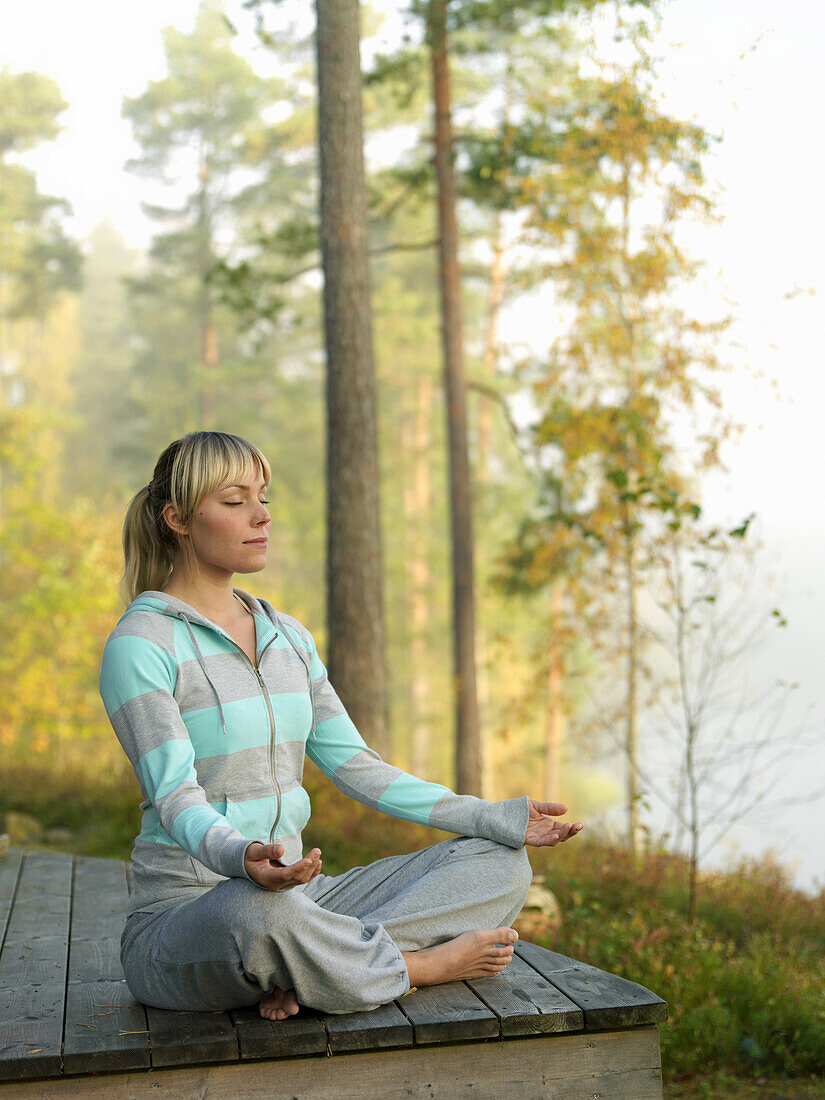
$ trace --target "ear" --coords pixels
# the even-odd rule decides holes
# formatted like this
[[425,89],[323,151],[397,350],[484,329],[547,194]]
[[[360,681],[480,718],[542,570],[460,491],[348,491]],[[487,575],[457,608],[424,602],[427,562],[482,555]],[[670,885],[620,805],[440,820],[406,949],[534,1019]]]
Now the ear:
[[171,530],[176,534],[180,536],[189,535],[189,527],[181,518],[170,502],[167,502],[162,509],[161,516]]

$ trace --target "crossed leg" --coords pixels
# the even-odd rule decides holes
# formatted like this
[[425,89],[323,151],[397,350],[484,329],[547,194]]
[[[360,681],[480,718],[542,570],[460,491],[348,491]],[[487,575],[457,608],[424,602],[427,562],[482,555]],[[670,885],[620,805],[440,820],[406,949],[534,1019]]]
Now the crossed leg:
[[[405,856],[391,857],[335,877],[318,876],[304,887],[304,892],[325,909],[359,918],[367,926],[378,921],[400,948],[411,987],[433,985],[448,981],[494,976],[510,963],[518,935],[509,925],[521,909],[529,882],[530,870],[526,854],[489,841],[460,837]],[[262,998],[259,1008],[262,1017],[282,1021],[299,1009],[295,990],[275,988]]]

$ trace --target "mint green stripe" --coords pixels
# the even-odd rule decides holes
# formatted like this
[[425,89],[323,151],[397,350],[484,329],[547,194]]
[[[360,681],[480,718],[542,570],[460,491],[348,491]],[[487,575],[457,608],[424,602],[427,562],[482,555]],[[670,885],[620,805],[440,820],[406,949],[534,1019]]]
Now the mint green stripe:
[[[224,702],[223,707],[228,733],[224,736],[220,723],[217,705],[185,712],[183,720],[192,742],[197,760],[268,744],[270,740],[270,719],[264,695],[254,695],[249,698],[232,702]],[[275,744],[305,740],[310,733],[312,712],[309,695],[305,692],[287,692],[269,695],[276,731]]]
[[378,802],[378,809],[396,816],[409,820],[427,823],[430,813],[437,802],[450,791],[442,785],[427,782],[410,775],[402,774],[389,785]]
[[[275,821],[277,810],[277,800],[274,794],[267,797],[242,801],[231,801],[226,804],[225,816],[229,823],[248,839],[260,839],[264,842],[268,841],[270,831]],[[307,793],[300,787],[295,787],[283,795],[281,801],[281,813],[275,836],[280,837],[290,835],[301,830],[309,819],[310,803]]]
[[204,835],[211,826],[217,824],[223,824],[219,816],[211,806],[197,805],[186,807],[177,817],[174,822],[173,833],[182,838],[183,846],[191,853],[197,853]]
[[183,713],[182,717],[193,746],[196,759],[227,754],[247,748],[268,744],[270,737],[270,725],[265,699],[261,695],[222,704],[228,732],[225,736],[220,723],[218,706],[215,705]]
[[307,741],[307,754],[329,777],[339,767],[367,747],[354,724],[345,712],[325,720],[316,727],[316,736]]
[[294,788],[283,795],[281,816],[275,834],[276,839],[301,831],[306,825],[310,816],[311,806],[309,797],[304,788],[299,786]]
[[129,635],[121,635],[108,641],[104,651],[99,682],[99,688],[109,714],[114,714],[123,704],[136,697],[167,687],[171,691],[176,681],[176,668],[173,660],[165,651],[147,639]]
[[162,827],[157,812],[152,805],[143,811],[140,839],[154,843],[169,845],[176,845],[176,843]]
[[153,802],[160,800],[170,793],[181,783],[187,781],[198,782],[194,766],[192,745],[187,737],[168,741],[147,752],[135,763],[135,770],[141,785]]

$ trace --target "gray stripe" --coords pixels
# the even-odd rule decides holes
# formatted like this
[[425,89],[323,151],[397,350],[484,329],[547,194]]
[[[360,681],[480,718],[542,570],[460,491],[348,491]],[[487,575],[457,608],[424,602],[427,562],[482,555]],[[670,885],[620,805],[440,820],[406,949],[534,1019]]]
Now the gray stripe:
[[[475,796],[467,795],[458,795],[449,791],[436,802],[429,814],[429,823],[432,827],[450,831],[457,822],[461,822],[465,829],[467,835],[477,836],[492,839],[498,839],[497,835],[490,837],[490,833],[482,825],[482,813],[484,804]],[[493,824],[493,832],[497,832]]]
[[276,745],[274,762],[277,779],[283,794],[301,784],[305,757],[305,742],[301,740],[291,740]]
[[224,704],[242,701],[262,693],[255,673],[240,653],[224,653],[204,657],[204,663],[207,667],[208,679],[196,658],[183,661],[178,665],[178,680],[175,692],[175,697],[181,710],[185,712],[217,706],[215,692],[209,684],[210,679]]
[[260,840],[263,844],[269,840],[267,836],[239,838],[239,832],[228,824],[214,824],[205,833],[198,848],[197,858],[207,866],[224,866],[228,877],[243,873],[243,853],[251,840]]
[[206,804],[201,787],[193,780],[185,780],[167,795],[154,801],[154,806],[163,827],[168,834],[172,837],[172,829],[175,821],[182,811],[191,806],[202,806]]
[[[246,701],[257,697],[263,699],[263,691],[257,676],[241,653],[204,656],[205,672],[196,658],[182,662],[178,667],[178,682],[175,692],[175,697],[183,713],[217,706],[215,694],[216,690],[223,704]],[[271,659],[267,650],[261,670],[261,676],[266,692],[273,696],[286,693],[308,695],[308,681],[305,668],[296,656],[290,663],[285,662],[279,650]],[[210,680],[214,684],[215,692],[210,685]]]
[[269,750],[267,745],[250,747],[230,753],[206,757],[196,760],[195,766],[209,801],[224,802],[228,793],[234,799],[249,799],[274,795],[275,789],[270,777]]
[[188,739],[188,734],[175,701],[167,691],[159,688],[128,700],[109,718],[116,734],[133,765],[145,754],[163,744],[176,739]]
[[124,615],[109,636],[110,639],[125,636],[132,636],[147,640],[156,645],[174,659],[176,655],[174,643],[174,624],[172,620],[153,611],[137,609]]
[[313,692],[315,704],[315,716],[316,726],[330,718],[335,717],[346,712],[343,705],[326,676],[313,679]]
[[337,768],[331,777],[332,781],[343,793],[373,807],[377,806],[379,800],[393,781],[405,773],[399,769],[382,761],[373,750],[367,749],[358,752],[348,761]]
[[[275,788],[271,778],[269,744],[247,748],[231,753],[205,757],[196,761],[196,769],[210,801],[220,802],[225,800],[227,793],[233,800],[243,801],[275,794]],[[300,785],[303,767],[304,751],[304,741],[291,741],[276,745],[274,759],[275,771],[282,794]]]
[[261,665],[260,672],[268,691],[272,694],[287,693],[298,693],[309,694],[309,678],[304,663],[291,647],[274,648],[277,643],[273,643],[264,653]]
[[523,847],[529,814],[529,799],[525,796],[495,802],[491,802],[468,795],[459,795],[449,792],[437,802],[430,813],[429,824],[434,827],[454,832],[458,829],[465,834],[484,838],[516,848]]

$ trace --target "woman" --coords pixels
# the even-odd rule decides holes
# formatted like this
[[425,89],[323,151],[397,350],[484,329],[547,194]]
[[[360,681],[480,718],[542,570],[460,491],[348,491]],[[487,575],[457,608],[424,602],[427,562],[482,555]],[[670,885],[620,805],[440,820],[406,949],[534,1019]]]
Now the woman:
[[[226,1009],[259,1002],[261,1015],[277,1021],[297,1012],[299,1002],[331,1013],[370,1009],[423,985],[500,973],[512,957],[517,934],[510,926],[523,904],[531,873],[523,845],[553,845],[580,831],[581,825],[553,821],[566,807],[519,798],[493,803],[416,779],[383,762],[362,740],[327,678],[310,633],[295,619],[232,585],[233,574],[263,570],[271,522],[266,497],[271,468],[262,453],[247,441],[225,432],[194,432],[172,443],[158,459],[151,482],[131,500],[124,523],[125,568],[122,589],[128,607],[105,644],[99,688],[112,725],[137,774],[142,794],[142,827],[132,852],[133,880],[121,953],[127,984],[137,999],[155,1007],[197,1010]],[[345,794],[384,812],[463,835],[411,854],[393,857],[332,877],[323,874],[320,849],[302,855],[301,834],[311,811],[301,780],[305,752]]]

